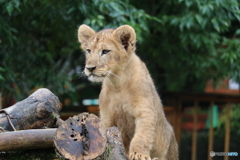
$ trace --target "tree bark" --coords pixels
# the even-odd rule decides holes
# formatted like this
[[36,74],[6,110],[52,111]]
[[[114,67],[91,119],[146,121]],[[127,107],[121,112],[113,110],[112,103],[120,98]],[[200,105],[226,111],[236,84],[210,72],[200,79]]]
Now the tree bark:
[[96,115],[86,113],[82,113],[67,120],[57,129],[56,134],[54,138],[54,142],[55,146],[60,154],[65,158],[72,160],[98,160],[102,159],[115,160],[117,159],[122,160],[127,160],[123,146],[121,137],[120,133],[116,127],[111,128],[106,131],[102,128],[100,121]]
[[128,160],[127,156],[126,158],[125,150],[123,144],[122,138],[120,132],[117,127],[112,127],[108,129],[107,130],[106,135],[108,144],[109,152],[110,153],[109,156],[110,157],[109,160]]
[[59,113],[57,113],[61,110],[61,106],[58,97],[57,97],[50,91],[48,89],[42,88],[43,89],[39,89],[32,94],[27,98],[7,108],[0,110],[0,129],[3,131],[23,130],[30,129],[36,129],[50,127],[54,127],[56,124],[56,122],[59,117]]
[[22,150],[32,149],[45,148],[51,148],[54,146],[53,139],[56,129],[37,129],[33,130],[25,130],[10,132],[4,132],[0,133],[0,152],[3,151]]

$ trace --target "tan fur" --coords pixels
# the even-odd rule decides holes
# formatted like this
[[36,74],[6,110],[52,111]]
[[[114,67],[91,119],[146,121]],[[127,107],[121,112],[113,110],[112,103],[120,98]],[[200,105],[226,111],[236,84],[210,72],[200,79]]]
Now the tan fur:
[[[133,28],[127,25],[121,26],[115,30],[113,29],[109,29],[96,32],[86,25],[80,25],[78,32],[78,38],[81,45],[82,49],[86,51],[86,60],[85,73],[92,82],[102,82],[102,89],[99,97],[100,109],[100,117],[105,129],[116,125],[121,132],[126,152],[128,155],[130,160],[150,160],[156,156],[159,160],[178,160],[178,149],[173,130],[171,126],[165,118],[161,101],[157,93],[151,77],[145,65],[135,53],[136,34]],[[108,50],[107,54],[103,54],[103,50]],[[92,70],[87,69],[92,67]]]

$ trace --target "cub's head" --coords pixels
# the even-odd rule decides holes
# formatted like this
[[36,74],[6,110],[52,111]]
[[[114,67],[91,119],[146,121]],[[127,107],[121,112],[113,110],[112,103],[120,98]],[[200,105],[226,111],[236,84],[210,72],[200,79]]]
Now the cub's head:
[[86,62],[84,71],[89,80],[93,82],[102,82],[106,76],[110,77],[116,74],[122,67],[122,65],[126,64],[129,58],[129,56],[135,52],[136,35],[134,30],[131,26],[125,25],[121,26],[116,29],[108,29],[96,32],[87,25],[81,25],[78,30],[78,39],[81,44],[81,48],[85,51],[86,58]]

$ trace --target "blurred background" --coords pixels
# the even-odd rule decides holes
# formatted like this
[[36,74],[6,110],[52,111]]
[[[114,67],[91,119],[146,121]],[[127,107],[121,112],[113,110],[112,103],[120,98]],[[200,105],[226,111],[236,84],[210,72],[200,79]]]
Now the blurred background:
[[[77,29],[82,24],[87,24],[97,31],[106,28],[115,28],[124,24],[132,25],[137,34],[137,53],[146,64],[154,80],[157,89],[162,98],[168,120],[173,125],[177,139],[180,145],[180,160],[211,159],[209,155],[210,151],[221,152],[240,152],[240,123],[240,92],[239,88],[240,80],[240,2],[236,0],[170,0],[166,1],[160,0],[124,0],[120,1],[114,0],[19,0],[0,0],[0,108],[5,108],[25,98],[39,88],[48,88],[59,98],[63,105],[61,116],[65,119],[75,114],[86,111],[98,114],[98,106],[97,99],[102,85],[88,82],[82,73],[84,66],[84,57],[77,39]],[[239,159],[239,157],[217,157],[213,159]]]

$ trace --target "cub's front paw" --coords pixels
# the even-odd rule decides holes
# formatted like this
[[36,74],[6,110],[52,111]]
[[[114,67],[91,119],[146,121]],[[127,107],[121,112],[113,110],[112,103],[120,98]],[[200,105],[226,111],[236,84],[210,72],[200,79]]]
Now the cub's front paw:
[[151,160],[150,156],[149,155],[145,155],[140,153],[134,152],[133,152],[129,154],[129,159],[132,160]]

